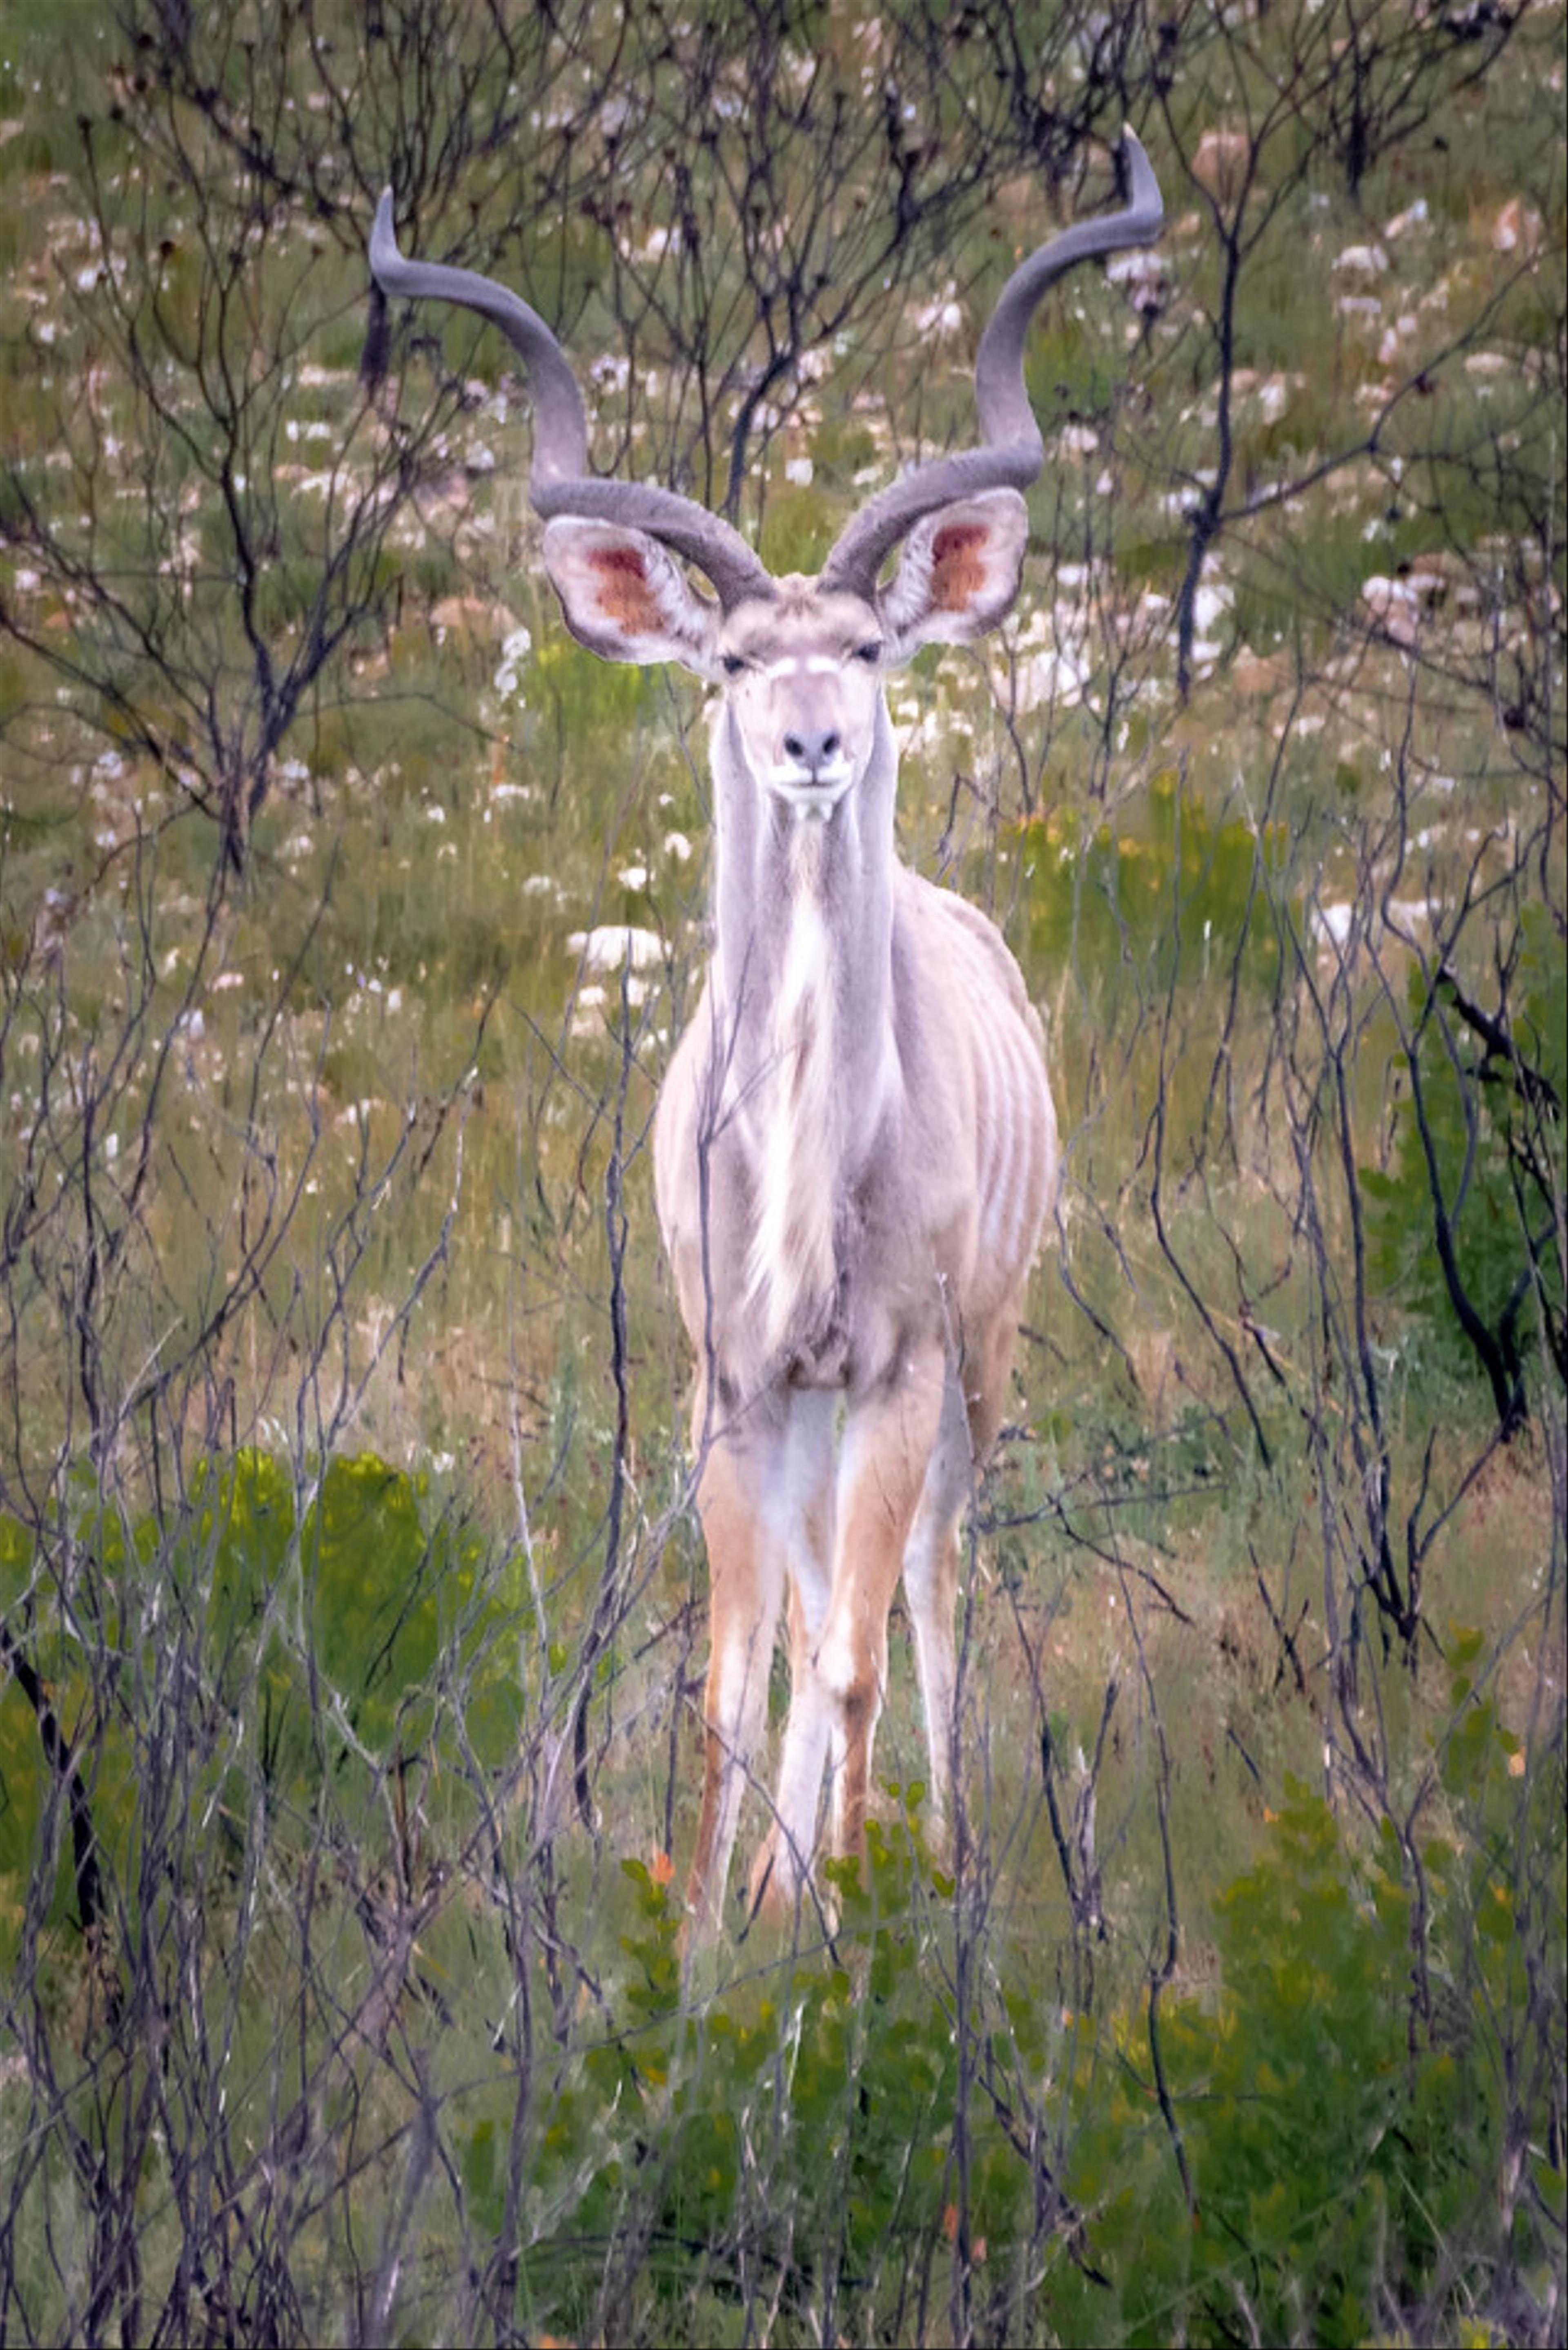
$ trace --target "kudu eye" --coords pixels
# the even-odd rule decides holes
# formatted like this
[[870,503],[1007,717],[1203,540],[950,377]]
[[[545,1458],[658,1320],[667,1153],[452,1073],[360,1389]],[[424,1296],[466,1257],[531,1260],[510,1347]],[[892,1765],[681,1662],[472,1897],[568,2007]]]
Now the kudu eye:
[[735,653],[727,653],[722,657],[721,665],[727,676],[735,677],[743,672],[747,666],[744,658]]
[[854,658],[874,667],[880,660],[884,648],[881,640],[870,640],[857,648]]

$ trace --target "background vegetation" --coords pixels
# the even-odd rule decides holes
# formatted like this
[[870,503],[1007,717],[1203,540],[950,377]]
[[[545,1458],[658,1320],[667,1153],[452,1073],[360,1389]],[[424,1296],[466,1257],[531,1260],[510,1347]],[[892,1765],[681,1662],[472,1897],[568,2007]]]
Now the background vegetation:
[[[157,0],[60,9],[7,0],[0,30],[0,2334],[20,2341],[1562,2341],[1564,2323],[1564,526],[1563,9],[1552,0],[1172,0],[1163,8],[744,0],[698,9]],[[979,653],[926,654],[898,688],[903,853],[994,911],[1046,1014],[1067,1180],[1031,1306],[1012,1426],[975,1501],[962,1618],[964,1796],[950,1875],[925,1851],[910,1661],[898,1639],[870,1866],[784,1938],[743,1931],[683,1991],[674,1945],[692,1810],[704,1584],[683,1450],[684,1347],[658,1248],[646,1150],[651,1099],[700,972],[708,817],[697,691],[579,651],[542,589],[525,493],[528,407],[500,338],[435,312],[387,318],[389,372],[361,381],[370,205],[390,180],[408,245],[504,276],[556,321],[589,390],[596,457],[722,504],[778,569],[814,565],[867,489],[971,429],[966,365],[1014,255],[1113,194],[1108,147],[1130,120],[1156,161],[1170,218],[1159,250],[1071,280],[1036,328],[1029,378],[1049,446],[1022,611]]]

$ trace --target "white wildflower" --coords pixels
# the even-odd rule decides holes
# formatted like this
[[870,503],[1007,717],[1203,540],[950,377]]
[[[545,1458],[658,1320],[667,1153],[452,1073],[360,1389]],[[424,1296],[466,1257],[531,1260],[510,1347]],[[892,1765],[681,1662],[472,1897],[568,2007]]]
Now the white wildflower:
[[504,700],[522,701],[519,676],[520,665],[532,649],[531,633],[525,626],[520,625],[506,635],[502,647],[500,662],[493,680],[493,691]]

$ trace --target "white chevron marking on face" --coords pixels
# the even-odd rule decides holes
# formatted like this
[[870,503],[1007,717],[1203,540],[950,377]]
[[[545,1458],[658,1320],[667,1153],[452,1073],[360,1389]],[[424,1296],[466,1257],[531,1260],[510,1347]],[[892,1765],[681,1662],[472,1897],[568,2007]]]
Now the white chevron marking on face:
[[853,768],[848,759],[841,759],[817,771],[815,777],[794,762],[770,767],[765,779],[771,791],[793,808],[798,820],[827,820],[853,781]]
[[845,661],[833,656],[819,654],[807,654],[783,657],[766,665],[759,672],[762,677],[769,681],[798,675],[826,675],[838,673],[846,665]]

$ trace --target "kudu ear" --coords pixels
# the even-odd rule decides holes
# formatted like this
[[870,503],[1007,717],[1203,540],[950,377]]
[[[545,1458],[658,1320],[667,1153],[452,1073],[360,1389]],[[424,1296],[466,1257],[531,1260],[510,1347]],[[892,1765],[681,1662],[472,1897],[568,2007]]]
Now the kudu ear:
[[607,659],[645,664],[672,660],[707,678],[714,675],[720,610],[716,603],[696,592],[665,546],[651,535],[632,527],[571,516],[550,520],[544,536],[544,559],[570,630],[587,649]]
[[906,660],[924,643],[969,641],[993,628],[1005,617],[1018,592],[1028,525],[1025,501],[1016,490],[1002,488],[946,504],[917,523],[905,538],[897,572],[876,599],[887,635],[887,660]]

